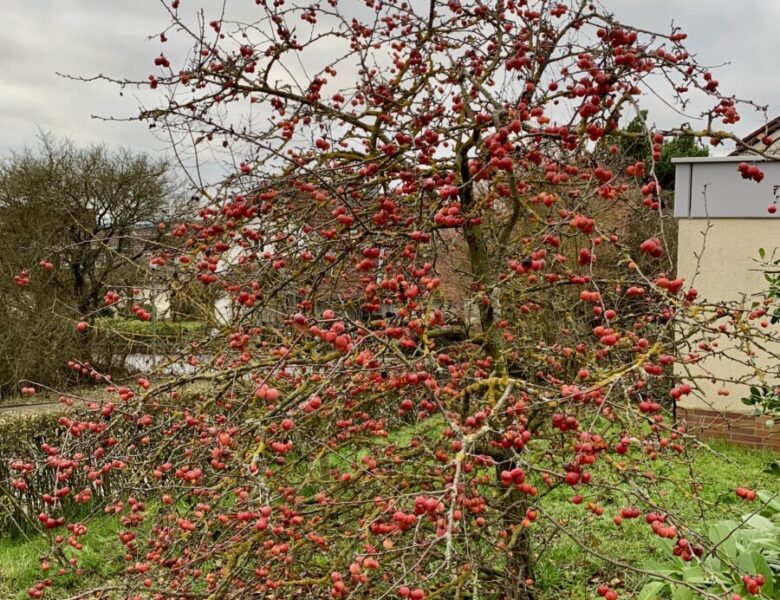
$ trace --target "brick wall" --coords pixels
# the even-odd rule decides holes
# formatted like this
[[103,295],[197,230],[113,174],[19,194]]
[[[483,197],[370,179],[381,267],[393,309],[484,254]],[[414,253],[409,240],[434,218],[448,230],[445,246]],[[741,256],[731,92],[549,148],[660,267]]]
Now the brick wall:
[[768,417],[757,417],[735,412],[720,412],[706,409],[677,407],[677,418],[686,421],[690,433],[705,438],[716,438],[725,439],[745,447],[765,449],[770,449],[780,452],[780,422],[770,429],[765,426]]

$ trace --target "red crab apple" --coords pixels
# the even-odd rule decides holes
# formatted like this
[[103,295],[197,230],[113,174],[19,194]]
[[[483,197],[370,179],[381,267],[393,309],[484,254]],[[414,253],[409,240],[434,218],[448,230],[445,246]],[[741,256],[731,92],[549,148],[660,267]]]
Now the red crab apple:
[[750,165],[745,162],[743,162],[738,165],[738,169],[743,179],[751,179],[759,183],[764,179],[764,173],[758,166],[754,165]]

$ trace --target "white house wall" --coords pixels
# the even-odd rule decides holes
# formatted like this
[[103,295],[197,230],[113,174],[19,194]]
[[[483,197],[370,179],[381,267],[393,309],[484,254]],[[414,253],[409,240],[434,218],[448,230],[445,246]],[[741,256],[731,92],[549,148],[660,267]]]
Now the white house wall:
[[[767,209],[775,199],[775,186],[780,185],[780,162],[756,162],[766,176],[761,183],[742,179],[736,168],[740,162],[755,162],[748,157],[697,159],[677,159],[677,175],[675,193],[675,213],[679,224],[677,274],[698,290],[700,299],[712,302],[735,301],[744,302],[749,307],[752,301],[766,290],[767,284],[759,267],[759,248],[764,248],[769,256],[780,243],[780,213],[770,214]],[[777,365],[764,353],[757,351],[752,367],[728,359],[710,358],[690,367],[690,373],[698,377],[714,376],[727,382],[698,379],[699,397],[690,396],[679,404],[684,407],[746,413],[749,409],[740,400],[748,394],[748,384],[732,382],[740,379],[753,384],[761,383],[758,372]],[[725,336],[718,338],[718,349],[744,361],[744,354],[729,344]],[[687,375],[683,366],[678,364],[677,373]],[[691,351],[696,352],[698,340],[693,340]],[[780,353],[780,344],[774,344],[771,349]]]

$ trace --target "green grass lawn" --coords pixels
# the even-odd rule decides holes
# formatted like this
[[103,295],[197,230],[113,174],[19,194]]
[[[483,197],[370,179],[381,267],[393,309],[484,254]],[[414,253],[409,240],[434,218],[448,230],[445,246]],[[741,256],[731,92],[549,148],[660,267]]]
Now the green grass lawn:
[[[705,530],[709,523],[743,513],[732,490],[737,485],[780,492],[780,478],[766,470],[767,464],[778,459],[777,454],[745,449],[721,442],[711,444],[714,453],[704,449],[696,450],[694,461],[696,479],[702,487],[696,494],[708,505],[703,515],[700,510],[700,502],[694,501],[693,492],[661,485],[658,490],[666,502],[687,522]],[[536,569],[537,586],[542,600],[592,598],[596,582],[611,582],[621,589],[621,599],[630,598],[643,584],[642,577],[623,572],[619,567],[605,565],[592,554],[560,534],[536,542],[540,554]],[[621,557],[623,562],[636,566],[645,565],[654,560],[668,557],[654,536],[649,535],[644,520],[625,521],[620,532],[613,523],[609,505],[603,517],[584,516],[587,512],[569,502],[570,491],[561,489],[545,501],[546,510],[568,527],[592,533],[589,544],[593,551]],[[72,578],[55,578],[55,587],[47,593],[48,598],[68,598],[83,590],[103,585],[119,578],[124,567],[123,550],[119,541],[116,521],[102,516],[89,521],[90,532],[84,540],[85,549],[77,554],[85,575],[77,581]],[[46,538],[0,537],[0,600],[21,600],[27,598],[26,590],[40,578],[39,559],[49,546]],[[687,474],[687,467],[679,462],[657,469],[671,476]]]
[[[123,558],[123,547],[118,538],[119,525],[116,520],[102,516],[88,521],[89,533],[81,540],[85,546],[79,553],[67,547],[66,556],[77,556],[83,576],[78,578],[74,576],[54,577],[55,585],[49,589],[46,598],[62,599],[71,597],[83,590],[103,585],[120,574],[125,565]],[[42,536],[29,538],[23,537],[0,537],[0,597],[4,600],[29,600],[27,590],[41,578],[40,560],[50,547],[49,539]],[[51,572],[56,570],[56,562],[51,560]]]
[[[682,521],[704,533],[712,522],[734,517],[749,511],[733,493],[737,485],[780,492],[780,478],[766,470],[768,464],[779,459],[772,451],[751,450],[718,441],[709,444],[713,451],[703,448],[696,450],[693,465],[696,478],[701,487],[697,493],[700,501],[696,500],[692,491],[661,485],[660,490],[666,505],[681,517]],[[639,575],[623,572],[619,567],[606,565],[593,555],[563,536],[558,536],[543,548],[536,572],[537,585],[544,600],[590,598],[596,583],[615,583],[621,590],[621,598],[632,597],[646,581]],[[643,519],[624,521],[619,532],[612,520],[613,513],[608,508],[602,517],[589,518],[581,530],[589,529],[592,533],[590,543],[593,550],[614,557],[621,557],[622,562],[635,567],[642,567],[651,563],[670,559],[668,551],[664,550],[656,537],[648,534],[648,528]],[[584,520],[582,508],[572,505],[562,492],[558,502],[554,504],[556,517],[575,527]],[[667,474],[673,479],[684,475],[685,465],[671,463]],[[700,507],[702,503],[707,504],[703,513]]]

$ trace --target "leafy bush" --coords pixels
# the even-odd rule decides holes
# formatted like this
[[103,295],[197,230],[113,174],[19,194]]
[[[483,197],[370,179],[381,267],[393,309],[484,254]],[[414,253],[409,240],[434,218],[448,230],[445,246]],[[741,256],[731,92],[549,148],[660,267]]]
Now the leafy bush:
[[[649,600],[668,592],[674,600],[685,600],[703,597],[690,590],[686,583],[720,598],[726,592],[744,597],[750,594],[748,587],[751,579],[761,581],[760,591],[765,597],[776,598],[780,588],[780,494],[763,490],[756,493],[763,505],[760,510],[744,515],[740,521],[724,520],[711,524],[705,537],[712,545],[711,550],[698,557],[695,552],[686,560],[679,558],[660,564],[647,565],[647,569],[668,579],[662,581],[654,580],[645,585],[638,597],[643,600]],[[661,541],[670,555],[677,545],[669,539]]]
[[761,414],[769,415],[771,418],[767,420],[767,426],[774,426],[774,417],[780,416],[780,396],[774,388],[764,385],[762,386],[750,386],[750,395],[742,399],[743,404],[754,407]]

